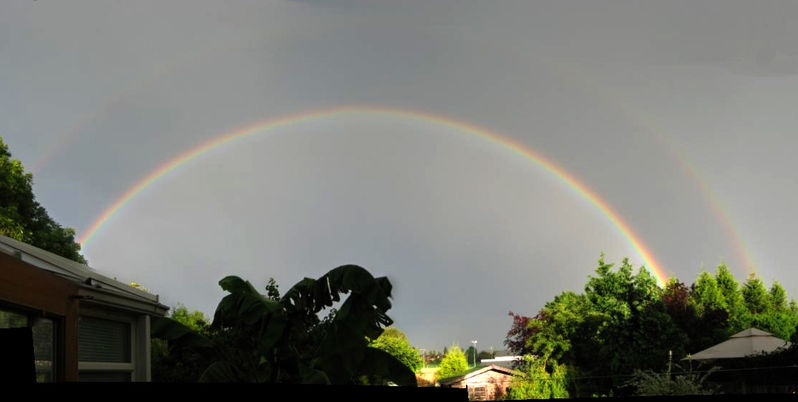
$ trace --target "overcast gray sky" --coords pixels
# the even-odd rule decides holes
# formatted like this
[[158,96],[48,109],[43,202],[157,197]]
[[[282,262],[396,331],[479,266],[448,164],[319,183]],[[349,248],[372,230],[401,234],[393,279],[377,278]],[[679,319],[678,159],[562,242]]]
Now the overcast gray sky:
[[[56,220],[81,232],[138,180],[184,151],[237,128],[293,114],[351,104],[379,106],[419,111],[481,126],[536,151],[584,183],[618,213],[669,273],[689,282],[723,260],[742,281],[753,267],[768,284],[777,278],[793,297],[798,291],[793,265],[796,236],[798,117],[798,2],[676,1],[644,2],[376,1],[37,1],[5,1],[0,7],[0,133],[16,158],[33,170],[37,197]],[[628,255],[637,266],[644,262],[607,216],[551,173],[499,146],[437,123],[383,115],[355,114],[292,125],[217,148],[175,170],[134,198],[101,229],[84,250],[92,268],[122,280],[140,282],[171,305],[178,302],[211,314],[223,294],[216,282],[227,274],[238,274],[262,288],[273,276],[284,290],[305,276],[315,277],[338,265],[353,263],[390,278],[396,287],[391,315],[416,346],[431,349],[478,339],[480,348],[499,347],[510,325],[509,310],[531,315],[561,290],[581,290],[602,251],[615,263]]]

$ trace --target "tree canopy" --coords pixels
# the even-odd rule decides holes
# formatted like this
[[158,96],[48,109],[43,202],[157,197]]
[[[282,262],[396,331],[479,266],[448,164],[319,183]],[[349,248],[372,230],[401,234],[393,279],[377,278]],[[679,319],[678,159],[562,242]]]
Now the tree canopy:
[[652,373],[663,370],[670,358],[677,360],[725,340],[735,333],[754,326],[786,340],[796,337],[798,323],[798,307],[794,301],[789,301],[783,287],[775,281],[769,290],[760,278],[752,273],[741,286],[724,264],[720,264],[715,273],[702,272],[690,287],[673,277],[662,289],[654,277],[644,266],[635,271],[626,258],[617,268],[605,262],[602,254],[594,275],[589,276],[583,293],[563,292],[550,301],[533,317],[511,313],[513,320],[504,343],[514,355],[536,355],[535,367],[551,377],[563,363],[570,373],[569,387],[571,395],[578,396],[624,392],[623,386],[634,373]]
[[12,158],[7,146],[0,136],[0,234],[32,245],[80,263],[86,263],[85,259],[80,253],[80,245],[75,242],[75,229],[62,227],[49,216],[44,208],[36,200],[32,189],[33,181],[33,175],[25,170],[20,161]]

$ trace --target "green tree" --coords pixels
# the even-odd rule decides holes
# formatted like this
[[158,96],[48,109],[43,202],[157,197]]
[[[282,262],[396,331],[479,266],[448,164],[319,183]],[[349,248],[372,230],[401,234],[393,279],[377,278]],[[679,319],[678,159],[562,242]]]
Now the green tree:
[[80,263],[86,262],[80,252],[80,245],[75,242],[75,229],[62,227],[49,217],[46,211],[36,200],[32,189],[33,177],[31,173],[26,173],[20,161],[12,158],[7,146],[0,136],[0,234],[32,245]]
[[464,353],[465,353],[467,359],[467,363],[469,367],[474,367],[478,364],[480,359],[477,355],[477,350],[473,345],[468,347]]
[[[163,339],[153,338],[151,344],[151,358],[152,380],[156,382],[194,382],[200,377],[211,361],[201,348],[185,346],[185,342],[170,342]],[[183,326],[183,336],[194,337],[195,340],[200,340],[202,336],[210,336],[210,319],[202,312],[198,310],[191,312],[183,305],[178,303],[177,307],[171,311],[169,318]]]
[[419,370],[423,365],[423,360],[417,349],[413,348],[409,342],[405,334],[401,331],[392,327],[386,329],[380,336],[369,344],[370,347],[376,348],[386,352],[401,362],[406,366],[415,372]]
[[183,304],[178,303],[175,309],[171,312],[170,317],[180,323],[192,330],[200,334],[207,334],[211,323],[210,318],[201,311],[197,310],[190,312]]
[[481,362],[482,360],[489,359],[494,359],[495,357],[495,352],[488,351],[484,350],[478,352],[477,357],[478,362]]
[[776,281],[774,281],[769,292],[770,296],[770,306],[776,311],[784,311],[787,307],[786,292],[784,288]]
[[439,366],[436,376],[438,379],[442,379],[462,375],[468,371],[468,365],[467,360],[463,351],[458,345],[453,344],[447,351]]
[[[569,383],[575,396],[588,396],[597,391],[606,393],[610,389],[619,387],[626,378],[635,368],[659,369],[670,348],[685,349],[686,337],[669,315],[668,307],[663,300],[663,292],[650,272],[642,267],[635,273],[627,258],[615,271],[612,264],[605,263],[603,254],[599,259],[595,274],[589,278],[583,295],[565,291],[546,304],[536,317],[528,320],[528,335],[526,345],[531,354],[541,357],[537,363],[552,375],[560,363],[570,367],[576,377],[588,378],[582,381]],[[682,289],[681,308],[686,308],[686,289]],[[516,330],[512,333],[516,335],[524,332]]]
[[616,272],[600,258],[596,277],[590,277],[585,289],[585,295],[590,304],[589,309],[594,311],[588,328],[595,328],[594,336],[578,362],[580,367],[589,368],[592,374],[613,375],[612,384],[616,387],[621,384],[622,377],[638,367],[654,369],[661,368],[661,362],[667,358],[667,351],[675,346],[680,347],[682,340],[678,329],[667,313],[662,297],[662,292],[653,276],[645,267],[641,267],[636,274],[632,274],[633,269],[628,259],[624,259]]
[[693,288],[692,297],[697,307],[697,311],[699,315],[703,315],[706,311],[719,310],[726,310],[727,306],[725,298],[723,293],[718,285],[717,279],[707,272],[701,272]]
[[526,355],[522,367],[522,373],[514,377],[510,385],[506,399],[515,400],[568,398],[569,394],[567,388],[567,370],[565,365],[558,364],[553,360]]
[[750,327],[750,316],[748,312],[738,283],[725,264],[721,263],[717,269],[715,277],[718,287],[723,296],[726,306],[726,310],[728,317],[728,322],[729,330],[727,336]]
[[[694,314],[687,330],[690,338],[689,351],[695,352],[726,340],[729,335],[728,331],[729,325],[729,306],[725,298],[723,290],[716,278],[706,272],[701,272],[691,287],[690,296],[690,304]],[[733,288],[733,283],[726,277],[722,275],[725,289]]]
[[589,302],[584,295],[579,295],[573,292],[567,291],[555,297],[552,301],[547,303],[535,318],[529,320],[528,325],[531,333],[526,346],[536,355],[545,355],[557,360],[563,359],[574,363],[581,360],[581,350],[572,350],[573,343],[587,346],[587,340],[582,337],[587,329],[592,328],[595,332],[602,326],[601,321],[606,317],[591,309]]
[[[583,294],[563,292],[545,305],[534,318],[510,314],[514,320],[505,343],[514,350],[537,356],[535,369],[552,375],[559,363],[565,366],[572,381],[567,382],[569,394],[578,397],[605,394],[622,395],[636,389],[637,385],[651,389],[661,386],[689,390],[701,382],[696,376],[661,374],[671,353],[677,359],[726,340],[733,333],[752,326],[768,331],[779,337],[798,341],[798,303],[788,299],[783,287],[776,281],[769,291],[754,274],[741,287],[724,264],[720,264],[715,276],[702,271],[690,288],[674,277],[661,290],[652,274],[642,266],[636,273],[625,258],[616,270],[612,264],[606,263],[602,254],[594,275],[589,276]],[[538,385],[531,385],[527,381],[525,395],[538,395],[543,393]],[[633,387],[624,386],[629,374],[637,371]]]
[[746,306],[751,314],[757,314],[766,312],[771,306],[771,296],[768,292],[764,284],[755,273],[751,273],[747,281],[743,284],[742,293]]

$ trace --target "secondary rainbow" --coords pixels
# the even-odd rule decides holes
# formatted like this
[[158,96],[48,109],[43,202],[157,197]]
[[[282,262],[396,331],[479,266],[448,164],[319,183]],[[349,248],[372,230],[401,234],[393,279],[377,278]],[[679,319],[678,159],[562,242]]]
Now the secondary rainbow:
[[343,106],[334,108],[301,113],[261,122],[218,136],[184,152],[162,165],[131,187],[100,215],[82,235],[77,242],[85,247],[104,225],[137,195],[166,175],[192,160],[218,147],[244,137],[266,133],[278,128],[294,124],[336,116],[355,115],[382,115],[430,122],[483,138],[531,161],[554,175],[588,201],[610,220],[617,229],[628,241],[663,286],[668,277],[649,249],[645,246],[639,237],[604,200],[575,177],[534,150],[513,140],[478,126],[449,118],[420,111],[394,108],[367,106]]
[[552,72],[561,76],[565,81],[578,83],[577,87],[589,91],[595,96],[602,100],[602,103],[612,105],[631,122],[644,129],[663,145],[661,149],[675,160],[686,176],[690,178],[697,186],[700,194],[703,198],[724,229],[740,262],[749,273],[755,272],[756,263],[753,254],[743,239],[742,232],[731,218],[725,205],[721,199],[708,183],[699,173],[699,169],[690,160],[683,149],[674,142],[673,136],[669,134],[653,113],[649,112],[635,104],[627,101],[611,86],[606,85],[600,80],[590,76],[587,70],[578,67],[572,63],[552,62]]

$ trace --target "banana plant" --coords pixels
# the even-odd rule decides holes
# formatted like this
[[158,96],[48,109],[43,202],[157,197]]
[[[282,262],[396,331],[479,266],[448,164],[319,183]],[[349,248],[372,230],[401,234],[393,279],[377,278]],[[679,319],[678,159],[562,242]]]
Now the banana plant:
[[[389,381],[399,385],[416,386],[415,374],[391,355],[380,350],[368,347],[369,341],[377,338],[393,321],[388,315],[392,286],[386,277],[375,278],[365,269],[355,265],[345,265],[334,269],[317,279],[306,278],[297,283],[279,299],[270,298],[259,293],[251,283],[235,276],[224,277],[218,284],[229,294],[221,300],[216,310],[211,328],[211,336],[207,338],[197,334],[189,334],[179,328],[180,324],[161,318],[153,323],[154,336],[204,349],[213,356],[212,361],[199,380],[213,382],[255,382],[321,384],[354,384],[364,382],[383,384]],[[322,322],[317,315],[342,301],[342,295],[348,295],[330,318]]]

